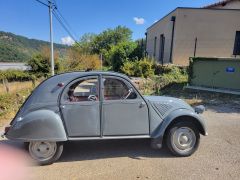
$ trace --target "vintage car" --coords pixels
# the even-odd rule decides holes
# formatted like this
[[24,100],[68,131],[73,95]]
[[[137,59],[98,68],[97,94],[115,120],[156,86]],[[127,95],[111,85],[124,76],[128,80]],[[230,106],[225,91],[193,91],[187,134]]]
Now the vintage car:
[[152,147],[160,149],[165,142],[171,152],[177,156],[189,156],[195,152],[199,145],[200,134],[207,135],[206,129],[204,121],[198,114],[204,112],[204,107],[197,107],[194,109],[182,100],[175,98],[160,96],[143,96],[136,88],[128,77],[122,74],[111,72],[74,72],[66,73],[54,76],[44,81],[35,89],[22,106],[8,127],[6,127],[4,135],[11,140],[18,140],[24,142],[27,146],[30,154],[32,158],[42,165],[49,164],[59,159],[62,153],[64,142],[69,141],[92,140],[122,139],[139,138],[151,138]]

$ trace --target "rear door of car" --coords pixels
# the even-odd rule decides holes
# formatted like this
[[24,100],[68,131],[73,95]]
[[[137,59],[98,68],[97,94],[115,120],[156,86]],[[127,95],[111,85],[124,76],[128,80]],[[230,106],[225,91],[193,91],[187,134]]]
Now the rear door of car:
[[65,88],[60,101],[60,107],[67,131],[69,137],[100,137],[100,113],[99,88],[100,80],[98,76],[89,76],[87,77],[81,78],[73,81]]
[[[102,128],[102,132],[103,136],[128,136],[145,135],[149,135],[149,120],[148,109],[147,105],[144,100],[131,84],[126,80],[122,78],[113,76],[102,76],[102,88],[103,86],[102,93],[103,98],[102,107],[102,121],[103,125]],[[126,97],[131,90],[132,94],[127,98]]]

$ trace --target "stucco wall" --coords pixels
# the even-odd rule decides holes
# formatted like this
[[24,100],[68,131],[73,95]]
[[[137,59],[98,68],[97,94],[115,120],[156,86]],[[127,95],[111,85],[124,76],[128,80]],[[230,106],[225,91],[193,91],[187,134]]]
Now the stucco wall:
[[176,24],[173,53],[173,60],[174,64],[184,65],[188,65],[188,58],[194,55],[194,49],[195,40],[196,36],[197,38],[196,56],[201,57],[232,57],[234,45],[236,31],[240,31],[240,10],[222,10],[200,9],[179,9],[178,11]]
[[[160,55],[160,38],[161,34],[164,34],[165,38],[165,42],[163,59],[164,63],[169,63],[170,54],[171,38],[172,34],[172,30],[173,22],[171,21],[171,17],[176,15],[177,12],[175,11],[173,12],[172,12],[156,23],[147,30],[147,51],[149,56],[155,59],[160,63],[162,63],[159,61]],[[155,37],[157,37],[156,50],[156,54],[154,57],[154,41]]]
[[[163,34],[165,35],[164,63],[170,63],[169,58],[170,54],[172,26],[171,16],[176,16],[175,29],[174,35],[173,50],[173,63],[179,65],[189,65],[189,57],[192,57],[194,54],[194,50],[195,38],[198,38],[196,52],[196,56],[209,57],[232,57],[236,31],[240,31],[240,10],[221,10],[211,9],[181,8],[177,8],[177,9],[149,28],[147,30],[148,35],[147,40],[147,51],[150,57],[154,57],[159,63],[160,41],[160,35]],[[154,48],[154,38],[157,37],[156,50],[156,57],[153,56]]]

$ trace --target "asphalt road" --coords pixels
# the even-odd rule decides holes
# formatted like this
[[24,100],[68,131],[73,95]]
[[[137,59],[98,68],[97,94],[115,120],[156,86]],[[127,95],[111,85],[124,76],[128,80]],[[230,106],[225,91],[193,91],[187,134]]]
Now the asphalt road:
[[[149,140],[127,140],[95,141],[67,143],[65,146],[64,153],[59,161],[49,166],[32,166],[30,169],[33,178],[40,179],[72,179],[112,179],[171,179],[236,179],[240,179],[240,110],[224,106],[210,106],[203,116],[207,119],[207,123],[209,136],[205,137],[201,136],[200,146],[197,152],[190,157],[184,158],[176,158],[171,155],[166,148],[159,150],[150,149]],[[2,143],[10,143],[3,140]]]

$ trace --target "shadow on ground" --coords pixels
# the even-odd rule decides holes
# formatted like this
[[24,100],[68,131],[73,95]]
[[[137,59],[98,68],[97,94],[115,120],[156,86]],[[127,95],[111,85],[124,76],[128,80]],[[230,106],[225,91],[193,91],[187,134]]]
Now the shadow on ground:
[[[56,163],[66,162],[81,161],[101,159],[115,158],[122,157],[126,157],[138,160],[143,160],[146,158],[171,158],[173,157],[168,150],[164,148],[157,150],[151,148],[149,139],[132,139],[130,140],[119,140],[89,141],[67,142],[64,143],[64,150],[62,155],[60,159]],[[8,145],[24,150],[24,146],[23,143],[6,140],[1,140],[0,144],[4,144]]]
[[148,139],[137,139],[133,140],[115,140],[93,141],[87,141],[71,142],[65,143],[64,152],[62,157],[59,162],[77,161],[92,160],[109,158],[126,157],[133,158],[131,159],[143,160],[146,158],[169,158],[173,157],[166,148],[163,148],[159,150],[152,149],[150,146],[150,140]]

